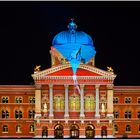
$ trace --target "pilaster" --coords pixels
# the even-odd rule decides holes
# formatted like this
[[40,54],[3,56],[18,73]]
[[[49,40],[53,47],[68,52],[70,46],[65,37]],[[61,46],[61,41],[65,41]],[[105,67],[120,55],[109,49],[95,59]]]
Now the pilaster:
[[108,86],[107,84],[107,117],[113,117],[113,84],[109,84]]
[[64,86],[65,88],[65,112],[64,117],[67,118],[69,117],[69,113],[68,100],[68,89],[69,85],[65,84]]
[[96,118],[100,118],[99,109],[99,89],[100,85],[98,83],[96,86],[95,84],[96,94],[96,102],[95,115]]
[[81,92],[80,93],[80,116],[81,118],[85,117],[84,110],[84,85],[82,85],[84,84],[80,85]]
[[41,85],[36,85],[35,94],[35,110],[36,114],[35,112],[35,118],[38,117],[42,116],[41,115]]
[[54,114],[53,116],[53,84],[49,84],[49,105],[50,103],[49,116],[51,118],[53,118]]

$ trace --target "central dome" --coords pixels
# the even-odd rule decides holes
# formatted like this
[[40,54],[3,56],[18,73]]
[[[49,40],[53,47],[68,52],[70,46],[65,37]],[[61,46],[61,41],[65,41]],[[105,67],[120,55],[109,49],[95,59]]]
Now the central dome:
[[52,43],[53,47],[55,45],[62,45],[71,43],[85,45],[92,45],[93,47],[93,41],[91,37],[86,33],[82,31],[76,31],[77,26],[73,21],[72,19],[72,22],[69,23],[68,28],[70,30],[64,31],[63,31],[57,34],[54,38]]
[[73,20],[69,23],[68,28],[68,30],[67,31],[63,31],[57,34],[54,38],[52,42],[52,45],[68,60],[69,60],[69,56],[76,57],[78,52],[80,52],[80,59],[85,63],[89,61],[95,54],[96,53],[92,38],[86,33],[82,31],[77,31],[77,26]]
[[70,31],[63,31],[59,33],[54,37],[52,44],[53,46],[56,45],[62,45],[72,43],[84,45],[93,45],[93,42],[90,36],[84,32],[80,31],[76,31],[73,35]]

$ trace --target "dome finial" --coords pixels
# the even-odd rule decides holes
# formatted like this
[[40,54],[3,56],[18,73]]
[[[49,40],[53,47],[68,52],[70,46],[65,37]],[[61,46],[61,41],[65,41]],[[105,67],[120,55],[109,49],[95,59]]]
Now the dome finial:
[[71,21],[68,25],[68,29],[69,29],[71,33],[75,33],[75,32],[77,28],[77,26],[75,22],[74,23],[74,18],[71,18]]

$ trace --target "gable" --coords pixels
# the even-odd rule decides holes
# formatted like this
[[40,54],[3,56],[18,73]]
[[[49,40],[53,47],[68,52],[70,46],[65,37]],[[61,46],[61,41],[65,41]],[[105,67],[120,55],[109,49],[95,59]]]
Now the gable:
[[[73,76],[73,72],[70,64],[65,64],[63,65],[55,66],[45,70],[37,72],[37,73],[32,74],[32,77],[36,79],[36,78],[38,79],[39,78],[57,76],[59,77],[70,76],[70,77]],[[80,64],[77,70],[76,75],[81,77],[82,76],[89,77],[87,76],[92,77],[109,77],[114,79],[116,76],[115,74],[107,71],[102,70],[92,66],[84,64]]]
[[[48,74],[47,76],[73,76],[73,73],[72,68],[65,68],[67,69],[60,70],[53,73]],[[81,68],[78,68],[76,74],[78,76],[101,76],[101,75],[94,72],[89,71]]]

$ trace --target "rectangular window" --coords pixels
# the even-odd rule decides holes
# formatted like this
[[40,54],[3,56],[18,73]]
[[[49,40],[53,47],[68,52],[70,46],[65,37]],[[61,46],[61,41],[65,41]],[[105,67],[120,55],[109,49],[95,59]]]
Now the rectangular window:
[[140,124],[138,127],[138,131],[140,132]]
[[131,111],[126,111],[125,114],[125,118],[131,119]]
[[126,132],[130,132],[131,130],[131,126],[130,125],[126,125]]
[[114,128],[115,132],[118,132],[118,126],[116,125],[114,125]]
[[137,115],[140,120],[140,112],[139,110]]
[[9,112],[6,110],[2,110],[2,118],[6,119],[9,118]]
[[15,118],[18,119],[22,118],[22,111],[20,110],[15,110]]
[[114,118],[119,118],[119,112],[116,111],[112,113],[114,113]]

